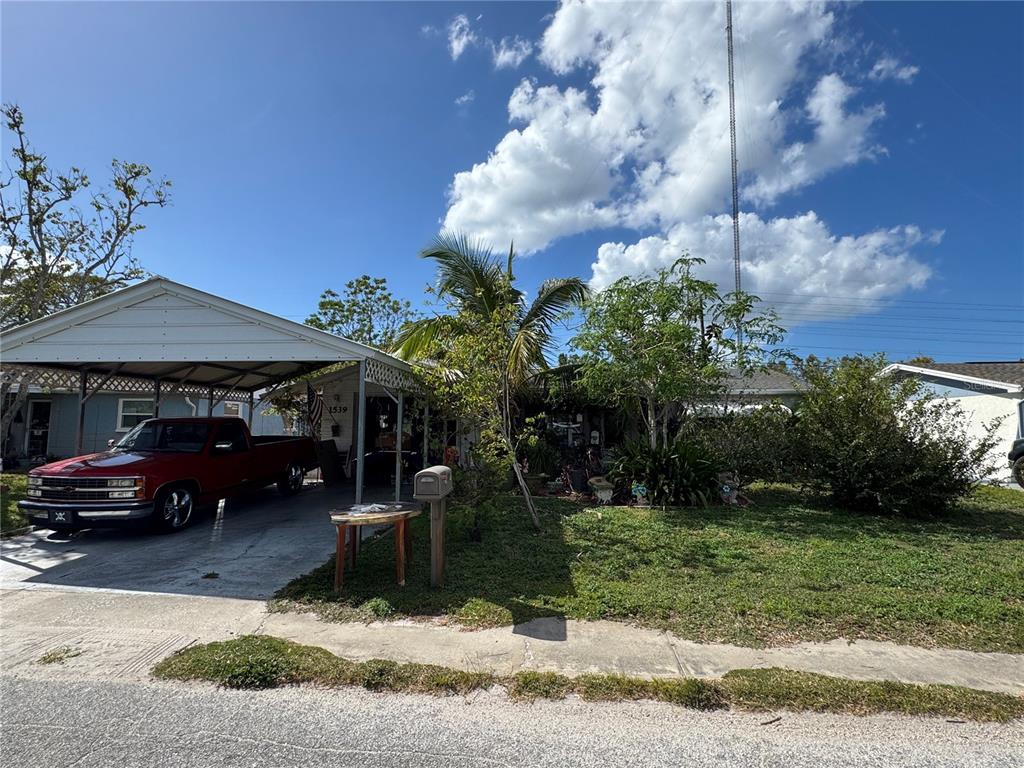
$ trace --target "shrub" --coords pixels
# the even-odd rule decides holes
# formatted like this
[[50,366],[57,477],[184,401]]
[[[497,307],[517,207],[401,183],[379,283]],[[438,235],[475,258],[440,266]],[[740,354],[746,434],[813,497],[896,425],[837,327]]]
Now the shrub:
[[798,411],[801,474],[808,485],[829,493],[837,503],[851,509],[896,513],[941,511],[969,493],[993,469],[990,459],[997,423],[987,424],[987,433],[980,439],[972,438],[967,430],[967,418],[958,404],[927,392],[919,381],[880,375],[885,363],[881,358],[854,357],[837,362],[810,360],[802,366],[808,389]]
[[773,403],[747,413],[739,413],[716,419],[705,419],[696,426],[694,432],[694,441],[706,450],[723,469],[737,473],[739,483],[745,485],[753,481],[774,482],[792,482],[796,477],[797,444],[794,439],[796,432],[796,418],[790,410],[782,405]]
[[659,505],[707,506],[717,490],[717,476],[720,466],[704,451],[694,444],[678,439],[672,446],[652,448],[646,442],[634,441],[621,446],[612,462],[607,475],[620,492],[628,493],[633,482],[646,486],[650,502]]
[[550,440],[546,434],[531,434],[521,440],[520,445],[521,456],[527,460],[530,474],[544,474],[550,477],[558,477],[561,472],[562,459],[560,451]]
[[395,612],[394,607],[385,599],[381,597],[374,597],[364,602],[360,607],[360,611],[369,616],[380,619],[384,619],[392,616]]

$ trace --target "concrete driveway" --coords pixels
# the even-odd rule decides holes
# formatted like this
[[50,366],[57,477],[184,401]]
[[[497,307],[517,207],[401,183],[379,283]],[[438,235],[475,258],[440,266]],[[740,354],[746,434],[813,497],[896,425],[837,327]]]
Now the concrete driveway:
[[329,508],[351,504],[351,487],[330,488],[309,485],[294,497],[283,497],[271,488],[222,503],[219,507],[203,511],[190,528],[178,534],[158,535],[143,531],[89,530],[68,538],[43,530],[0,541],[0,589],[81,588],[264,600],[292,579],[324,563],[334,550],[334,528],[327,517]]

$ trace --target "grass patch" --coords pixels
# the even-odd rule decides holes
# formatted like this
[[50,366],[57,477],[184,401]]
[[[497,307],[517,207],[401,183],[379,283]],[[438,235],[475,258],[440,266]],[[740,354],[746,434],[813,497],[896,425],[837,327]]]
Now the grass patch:
[[368,620],[367,601],[385,600],[394,617],[439,618],[473,628],[507,625],[545,616],[618,620],[669,631],[680,637],[703,642],[726,642],[757,647],[836,638],[886,640],[907,644],[1024,653],[1024,495],[1010,489],[980,488],[968,501],[941,518],[892,518],[839,511],[784,486],[753,488],[750,508],[671,509],[595,508],[556,498],[538,498],[544,531],[533,532],[520,498],[499,496],[491,506],[481,543],[471,540],[472,510],[454,505],[449,514],[447,578],[444,590],[429,589],[429,521],[425,515],[411,520],[416,552],[403,589],[394,585],[394,555],[390,536],[366,543],[358,571],[347,577],[342,595],[333,594],[333,561],[289,583],[271,603],[271,610],[314,611],[327,621]]
[[738,670],[727,673],[721,681],[725,694],[732,706],[738,709],[761,711],[783,710],[844,713],[858,715],[885,713],[924,716],[956,717],[965,719],[1005,721],[1024,716],[1024,698],[948,685],[916,685],[892,681],[856,681],[823,675],[772,668],[757,670]]
[[80,649],[69,646],[64,646],[48,651],[39,658],[36,663],[45,665],[56,664],[62,664],[67,660],[81,655],[84,652]]
[[550,699],[563,699],[573,690],[573,680],[565,676],[551,672],[524,671],[516,674],[507,679],[507,691],[512,698],[521,700]]
[[336,656],[325,650],[272,637],[251,635],[231,640],[189,647],[158,663],[152,672],[158,679],[187,681],[202,680],[233,688],[255,689],[305,683],[334,687],[357,686],[373,691],[420,693],[436,695],[463,695],[500,685],[514,700],[561,699],[573,694],[590,701],[623,701],[651,699],[700,710],[732,709],[758,711],[784,710],[846,713],[860,715],[886,712],[908,715],[941,716],[990,721],[1006,721],[1024,716],[1024,698],[948,686],[923,686],[886,682],[862,682],[778,669],[733,671],[720,680],[681,679],[649,680],[616,675],[589,674],[574,678],[548,672],[523,672],[504,677],[420,664],[404,664],[386,660],[354,662]]
[[28,522],[16,506],[18,502],[26,497],[27,475],[20,473],[5,473],[0,474],[0,483],[5,488],[0,495],[0,535],[7,536],[14,535],[24,530],[28,526]]

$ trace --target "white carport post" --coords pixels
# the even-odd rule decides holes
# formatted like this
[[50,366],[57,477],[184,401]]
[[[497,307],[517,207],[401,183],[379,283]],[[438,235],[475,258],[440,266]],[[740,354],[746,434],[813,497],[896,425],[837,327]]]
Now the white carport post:
[[401,482],[402,440],[404,401],[404,393],[400,390],[398,394],[397,403],[396,434],[395,483],[395,502],[401,501]]
[[367,367],[365,358],[359,361],[358,374],[358,383],[356,439],[356,473],[355,504],[361,504],[363,496],[365,449],[366,401],[366,377]]
[[247,425],[251,432],[253,420],[254,402],[254,394],[251,390],[248,394],[248,406]]

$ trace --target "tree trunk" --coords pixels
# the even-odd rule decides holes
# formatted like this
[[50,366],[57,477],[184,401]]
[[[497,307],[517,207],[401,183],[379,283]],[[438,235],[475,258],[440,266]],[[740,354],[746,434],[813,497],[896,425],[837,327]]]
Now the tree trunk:
[[512,454],[513,470],[532,519],[533,524],[536,530],[541,531],[541,523],[533,500],[520,466],[514,452]]
[[655,411],[654,397],[647,397],[648,411],[646,420],[648,429],[650,448],[654,451],[657,447],[657,421]]
[[[27,381],[21,380],[18,385],[18,390],[14,400],[11,404],[9,408],[5,408],[0,419],[0,443],[5,453],[8,436],[8,431],[15,417],[23,408],[29,393],[29,385]],[[7,392],[4,392],[4,400],[6,400]]]
[[511,390],[507,375],[503,377],[503,392],[502,427],[504,432],[503,437],[512,460],[513,470],[527,506],[535,529],[541,531],[541,525],[535,505],[519,464],[517,454],[512,439]]

